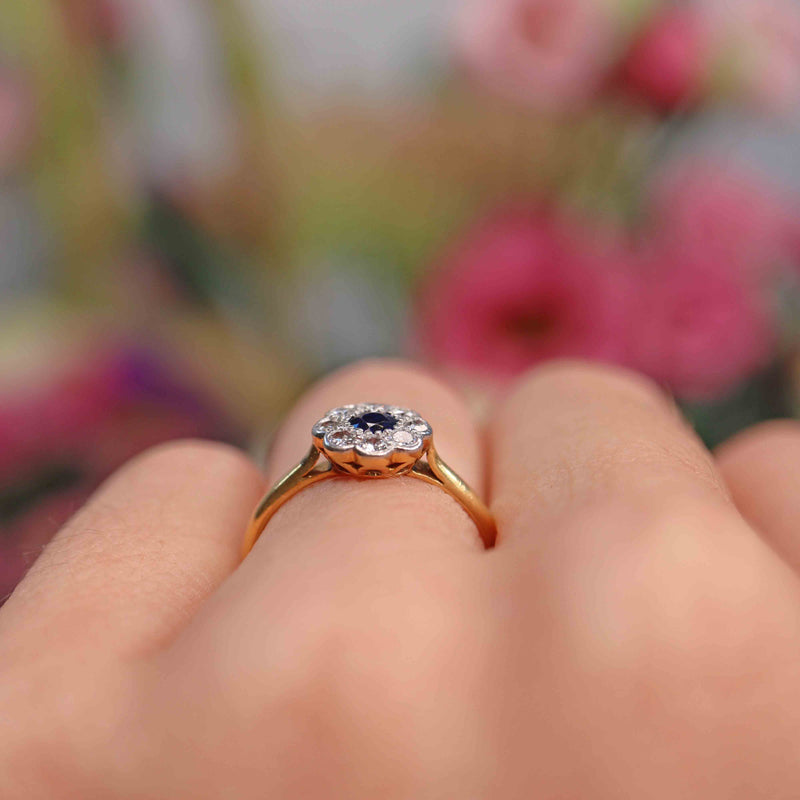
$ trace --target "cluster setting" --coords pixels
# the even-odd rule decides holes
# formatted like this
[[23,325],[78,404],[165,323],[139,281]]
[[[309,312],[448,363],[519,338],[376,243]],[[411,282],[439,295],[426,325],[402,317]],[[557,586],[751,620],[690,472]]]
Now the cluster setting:
[[327,456],[335,468],[363,477],[382,477],[402,473],[411,469],[429,447],[432,435],[431,425],[415,411],[391,405],[376,403],[361,403],[341,407],[331,410],[313,426],[312,433],[315,444],[319,450]]

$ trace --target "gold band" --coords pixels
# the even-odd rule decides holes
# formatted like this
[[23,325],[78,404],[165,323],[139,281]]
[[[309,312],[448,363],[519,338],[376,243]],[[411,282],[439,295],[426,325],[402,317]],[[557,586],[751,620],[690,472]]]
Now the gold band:
[[[322,455],[316,445],[312,446],[306,457],[274,486],[265,496],[254,513],[247,530],[243,546],[242,557],[247,556],[273,516],[285,503],[305,488],[328,479],[350,477],[337,469],[328,461],[323,465],[318,464]],[[442,488],[458,502],[475,523],[486,547],[492,547],[496,538],[496,524],[490,511],[477,495],[440,457],[431,441],[426,452],[427,460],[418,460],[411,469],[402,474]],[[375,480],[375,478],[363,478],[363,480]]]

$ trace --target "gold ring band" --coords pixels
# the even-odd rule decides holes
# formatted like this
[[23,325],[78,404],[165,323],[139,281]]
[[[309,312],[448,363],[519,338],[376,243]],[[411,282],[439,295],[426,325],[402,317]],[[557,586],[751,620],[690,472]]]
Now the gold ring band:
[[474,522],[486,547],[492,547],[496,538],[496,525],[491,512],[464,480],[441,459],[434,445],[432,427],[414,411],[386,404],[360,403],[333,409],[312,427],[312,446],[305,458],[270,489],[256,509],[248,526],[242,550],[243,558],[249,553],[273,516],[288,501],[302,490],[317,483],[334,478],[353,477],[367,480],[406,476],[440,487],[458,502]]

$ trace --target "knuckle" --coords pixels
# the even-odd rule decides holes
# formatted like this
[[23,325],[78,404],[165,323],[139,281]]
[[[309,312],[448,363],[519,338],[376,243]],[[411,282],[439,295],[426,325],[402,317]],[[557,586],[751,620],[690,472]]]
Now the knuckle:
[[655,675],[677,683],[702,685],[712,693],[719,692],[718,700],[723,703],[727,694],[722,689],[745,679],[759,680],[774,668],[774,662],[797,629],[798,615],[787,597],[785,577],[777,573],[759,540],[742,526],[740,531],[733,523],[729,512],[706,514],[700,519],[693,509],[664,511],[648,530],[641,531],[628,560],[613,574],[618,586],[605,589],[617,600],[613,609],[622,630],[620,650],[629,665],[649,669],[658,664]]
[[[418,728],[425,707],[435,695],[444,710],[450,697],[457,708],[468,700],[468,668],[478,669],[483,652],[467,609],[478,602],[468,597],[465,583],[454,589],[419,575],[414,578],[385,575],[377,582],[365,578],[349,581],[332,595],[330,591],[321,591],[315,596],[306,595],[280,629],[273,632],[278,643],[275,650],[285,654],[285,659],[273,666],[272,675],[282,682],[270,714],[289,728],[304,727],[317,730],[352,725],[364,730],[376,723],[375,708],[394,719],[398,737],[410,743],[423,734]],[[468,652],[474,655],[465,667],[464,654]]]
[[[709,508],[706,502],[675,502],[656,514],[609,509],[603,518],[592,512],[575,524],[601,526],[603,534],[576,553],[565,576],[568,601],[563,618],[572,644],[567,657],[579,669],[589,695],[603,685],[619,693],[620,711],[662,728],[666,722],[691,730],[720,731],[754,702],[777,711],[781,697],[796,696],[798,661],[796,642],[800,626],[800,612],[794,578],[740,519],[722,503]],[[641,703],[643,695],[651,699],[643,717]]]
[[512,406],[525,405],[531,396],[556,395],[563,397],[577,396],[583,399],[597,394],[628,404],[642,405],[676,414],[674,407],[666,394],[656,382],[640,373],[616,365],[568,359],[559,359],[535,367],[518,381],[507,401]]
[[705,507],[717,504],[726,505],[720,499],[728,496],[728,492],[711,457],[694,438],[679,431],[672,433],[665,431],[657,437],[643,433],[630,433],[622,437],[594,441],[592,448],[587,448],[584,467],[591,470],[599,484],[625,490],[637,485],[644,486],[658,482],[660,492],[653,499],[657,502],[656,517],[667,525],[675,515],[681,515],[675,508],[692,503],[695,495]]
[[435,378],[428,370],[416,363],[402,359],[394,358],[382,358],[376,357],[361,360],[348,365],[333,373],[327,380],[349,379],[355,377],[378,375],[382,377],[387,376],[434,382]]
[[383,392],[387,390],[396,391],[411,399],[418,398],[434,402],[439,405],[456,409],[465,408],[464,402],[446,382],[442,380],[424,366],[400,359],[382,358],[375,358],[356,362],[337,371],[322,380],[313,390],[314,394],[327,395],[332,390],[336,391],[343,386],[349,388],[356,384],[362,391]]
[[170,475],[200,470],[224,477],[251,477],[258,472],[252,461],[244,452],[232,445],[214,441],[187,439],[167,442],[149,449],[134,458],[119,471],[118,476],[127,477],[135,473],[146,474],[150,473]]
[[131,465],[152,467],[157,466],[173,466],[178,467],[188,462],[193,463],[199,462],[227,464],[235,466],[247,464],[248,460],[245,454],[237,448],[225,443],[207,440],[195,439],[179,439],[154,446],[132,460]]
[[[115,724],[115,715],[123,703],[114,686],[116,682],[98,678],[88,683],[80,674],[80,667],[63,668],[60,680],[53,681],[51,668],[2,677],[5,690],[0,698],[4,720],[16,724],[4,726],[0,734],[0,770],[5,789],[3,797],[12,800],[65,799],[102,795],[102,776],[109,763],[109,741],[105,738]],[[72,688],[70,692],[63,692],[65,682]],[[8,738],[3,735],[6,731],[14,731]],[[97,697],[103,697],[103,704],[98,704]]]
[[717,457],[726,465],[731,463],[747,465],[755,459],[772,458],[785,452],[791,457],[796,457],[800,451],[800,420],[773,420],[755,426],[736,436],[719,448]]

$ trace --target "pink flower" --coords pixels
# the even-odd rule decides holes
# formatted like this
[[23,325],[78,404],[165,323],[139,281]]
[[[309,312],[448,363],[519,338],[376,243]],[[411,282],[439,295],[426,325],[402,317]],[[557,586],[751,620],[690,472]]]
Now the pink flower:
[[766,283],[789,258],[791,219],[789,204],[780,194],[746,169],[694,156],[667,167],[655,183],[647,210],[650,218],[644,252],[639,258],[643,286],[642,307],[649,310],[642,316],[636,365],[684,399],[705,400],[726,394],[767,364],[776,351],[776,327],[766,301]]
[[[757,104],[771,110],[792,113],[796,112],[800,101],[800,6],[795,2],[766,2],[760,0],[747,3],[747,30],[753,31],[752,48],[746,53],[752,64],[745,85],[748,96]],[[749,37],[745,33],[745,42]]]
[[696,0],[692,3],[666,6],[647,24],[624,60],[619,72],[622,85],[660,110],[668,111],[715,96],[753,104],[774,111],[795,111],[800,101],[800,5],[794,0]]
[[776,335],[765,298],[758,288],[696,240],[687,244],[655,236],[635,251],[618,239],[563,215],[535,207],[509,209],[490,215],[467,234],[423,288],[417,335],[430,359],[464,374],[504,380],[550,358],[577,357],[607,361],[637,368],[665,385],[683,399],[707,400],[728,392],[768,363],[775,351]]
[[732,66],[734,94],[738,93],[742,98],[768,110],[792,113],[796,111],[800,100],[800,5],[794,0],[699,0],[700,6],[718,35],[719,40],[721,69]]
[[678,245],[689,251],[698,251],[724,268],[758,279],[771,275],[777,266],[786,260],[794,210],[788,201],[755,175],[740,167],[704,160],[696,156],[668,168],[656,182],[650,206],[650,214],[655,234],[671,246]]
[[547,359],[570,356],[621,362],[628,361],[631,288],[626,271],[621,268],[622,252],[616,245],[588,228],[537,207],[509,209],[487,217],[465,236],[424,288],[420,320],[420,337],[430,357],[437,362],[494,376],[511,376]]
[[457,31],[459,52],[466,67],[483,83],[503,95],[536,107],[555,110],[568,109],[581,104],[594,95],[606,78],[614,56],[617,27],[611,3],[600,0],[475,0],[464,9]]
[[665,112],[689,105],[701,99],[713,57],[712,36],[706,18],[693,6],[666,6],[651,19],[641,32],[622,64],[619,76],[622,88],[641,98],[657,109]]
[[654,251],[644,259],[640,303],[642,311],[637,327],[636,343],[638,354],[634,362],[639,369],[662,383],[682,399],[702,401],[716,398],[730,391],[768,364],[775,351],[775,331],[763,296],[710,254],[664,247]]

